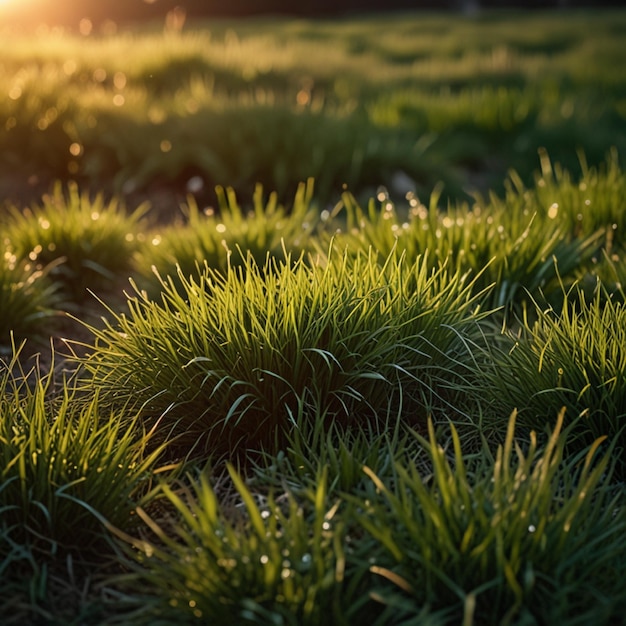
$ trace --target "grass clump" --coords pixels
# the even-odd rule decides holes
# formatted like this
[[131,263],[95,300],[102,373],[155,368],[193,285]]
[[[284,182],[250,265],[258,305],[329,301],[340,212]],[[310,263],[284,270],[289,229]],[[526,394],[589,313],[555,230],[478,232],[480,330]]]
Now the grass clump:
[[349,612],[356,612],[358,605],[349,608],[351,582],[345,580],[344,528],[338,514],[340,501],[330,505],[326,490],[326,478],[321,476],[316,488],[301,501],[288,492],[279,495],[260,496],[251,492],[241,477],[230,467],[230,481],[222,480],[212,487],[206,472],[189,476],[186,482],[161,487],[172,516],[154,520],[139,508],[137,513],[145,523],[145,532],[135,539],[126,538],[136,550],[127,552],[134,563],[123,587],[131,602],[138,606],[131,621],[135,624],[177,623],[318,625],[322,623],[349,624]]
[[54,309],[60,302],[54,281],[50,281],[45,270],[33,270],[30,262],[18,262],[16,258],[10,251],[6,251],[4,256],[0,261],[0,354],[10,354],[14,339],[20,340],[28,338],[41,339],[52,330],[53,318],[58,312]]
[[353,257],[336,255],[317,263],[269,258],[261,267],[249,256],[243,268],[230,267],[225,275],[208,267],[197,279],[177,276],[185,292],[181,295],[172,278],[164,280],[162,302],[155,302],[140,294],[128,300],[129,314],[114,315],[103,329],[90,328],[96,340],[84,362],[94,378],[88,380],[106,402],[136,402],[150,425],[158,423],[159,433],[187,449],[219,451],[276,445],[276,439],[295,425],[300,416],[324,415],[343,424],[382,420],[412,406],[422,420],[428,412],[454,405],[457,384],[472,366],[470,343],[481,340],[475,297],[468,277],[441,267],[433,272],[425,258],[408,265],[401,256],[391,255],[380,263],[372,253]]
[[595,167],[589,167],[584,156],[578,151],[581,168],[581,176],[576,180],[569,170],[563,168],[559,163],[553,164],[545,150],[540,150],[541,171],[535,176],[534,184],[531,189],[522,189],[518,182],[518,187],[525,197],[530,200],[537,210],[562,223],[571,237],[584,237],[601,230],[604,235],[604,247],[610,252],[623,250],[626,233],[626,220],[621,208],[626,201],[626,178],[620,165],[617,151],[612,148],[604,161]]
[[112,551],[101,518],[121,528],[129,528],[134,524],[133,508],[146,492],[151,471],[155,466],[160,451],[146,453],[144,440],[120,415],[99,409],[97,396],[86,402],[79,400],[67,380],[56,393],[52,377],[40,375],[37,369],[25,373],[20,369],[19,351],[10,359],[0,363],[0,589],[11,593],[12,602],[0,607],[0,620],[14,619],[18,605],[30,614],[28,618],[19,613],[26,624],[37,613],[55,606],[55,594],[59,587],[75,588],[74,600],[81,594],[74,585],[77,577],[89,579],[98,565],[103,566]]
[[526,624],[555,623],[572,625],[589,623],[608,624],[621,619],[626,601],[622,583],[626,551],[623,488],[615,489],[610,485],[612,454],[598,455],[599,440],[580,454],[570,455],[564,452],[572,427],[563,428],[563,410],[545,446],[540,445],[534,432],[527,443],[515,439],[515,413],[509,421],[506,439],[492,457],[487,444],[479,454],[468,457],[453,426],[449,451],[441,446],[431,424],[428,439],[418,437],[430,458],[431,468],[425,475],[414,464],[396,463],[396,478],[390,482],[364,467],[371,480],[371,488],[355,499],[358,520],[367,533],[358,546],[365,557],[372,557],[371,571],[379,577],[372,594],[385,607],[381,616],[371,624],[429,623],[444,624]]
[[[492,351],[491,366],[481,371],[473,388],[468,392],[488,399],[491,406],[485,415],[485,427],[497,425],[497,411],[518,409],[520,423],[540,431],[561,406],[567,407],[567,416],[576,423],[574,431],[580,438],[579,445],[588,445],[597,437],[607,436],[616,444],[619,456],[626,448],[626,334],[626,309],[624,303],[603,296],[599,286],[594,299],[587,300],[583,291],[574,289],[566,296],[560,313],[536,306],[536,322],[526,321],[518,331],[507,329]],[[624,464],[620,463],[619,472],[624,475]]]
[[471,207],[466,203],[449,204],[446,209],[441,206],[440,190],[435,190],[426,206],[413,192],[407,194],[408,207],[393,203],[386,189],[382,188],[365,210],[348,192],[344,194],[326,229],[320,234],[325,246],[332,236],[336,246],[348,246],[352,251],[372,248],[384,255],[396,247],[412,259],[427,252],[433,264],[447,262],[461,271],[472,271],[481,275],[475,284],[477,291],[494,284],[483,304],[490,308],[503,307],[507,313],[522,313],[534,301],[547,302],[556,309],[560,304],[563,285],[571,286],[583,276],[590,283],[597,274],[610,275],[610,270],[597,264],[604,257],[618,264],[622,253],[622,228],[619,207],[623,205],[624,178],[615,154],[609,155],[605,164],[597,169],[585,167],[579,179],[575,180],[557,164],[553,166],[547,155],[542,151],[541,170],[531,188],[527,187],[515,172],[510,173],[503,198],[491,193],[488,198],[477,197]]
[[136,239],[139,229],[139,221],[144,207],[129,215],[118,206],[116,201],[106,203],[101,195],[92,200],[87,193],[81,194],[75,184],[68,185],[67,194],[58,183],[52,194],[43,196],[42,205],[20,211],[14,208],[7,220],[4,236],[6,251],[19,261],[29,262],[34,269],[42,269],[51,265],[48,276],[55,281],[61,293],[69,305],[83,303],[90,290],[97,292],[115,287],[121,276],[128,275],[132,267],[133,254],[137,245]]
[[233,188],[217,188],[218,210],[209,209],[202,214],[193,198],[189,198],[188,219],[184,227],[173,225],[153,234],[148,242],[141,248],[137,265],[141,273],[138,284],[156,299],[162,288],[160,276],[171,277],[175,282],[179,273],[186,277],[197,276],[204,264],[225,273],[229,266],[243,266],[249,254],[261,266],[269,255],[276,258],[284,257],[285,250],[297,256],[311,247],[309,240],[319,218],[317,212],[311,207],[314,183],[311,179],[305,184],[301,184],[289,209],[278,203],[277,192],[272,192],[265,201],[262,187],[257,185],[253,198],[252,208],[248,210],[240,206]]

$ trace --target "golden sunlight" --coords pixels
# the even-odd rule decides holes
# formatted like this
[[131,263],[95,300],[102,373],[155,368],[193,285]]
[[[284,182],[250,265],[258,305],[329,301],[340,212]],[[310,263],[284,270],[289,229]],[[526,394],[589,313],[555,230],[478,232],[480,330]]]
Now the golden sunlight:
[[54,14],[56,10],[56,4],[50,0],[0,0],[0,26],[11,22],[15,20],[19,22],[26,21],[26,22],[43,21],[48,18],[50,14]]
[[30,13],[39,12],[44,8],[46,3],[45,0],[0,0],[0,17],[5,18],[19,15],[20,16],[24,16]]
[[0,0],[0,10],[11,9],[23,8],[25,4],[26,6],[31,5],[32,7],[33,2],[28,0]]

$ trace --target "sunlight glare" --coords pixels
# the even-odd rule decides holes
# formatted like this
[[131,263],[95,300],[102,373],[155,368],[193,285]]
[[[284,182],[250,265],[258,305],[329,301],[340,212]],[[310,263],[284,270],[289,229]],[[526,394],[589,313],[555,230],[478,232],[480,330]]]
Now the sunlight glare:
[[30,4],[29,0],[0,0],[0,10],[4,10],[5,8],[9,9],[13,7],[15,8],[19,5],[21,6],[25,4]]
[[49,0],[0,0],[0,27],[14,23],[30,23],[43,20],[51,13],[51,9],[55,9],[55,4]]

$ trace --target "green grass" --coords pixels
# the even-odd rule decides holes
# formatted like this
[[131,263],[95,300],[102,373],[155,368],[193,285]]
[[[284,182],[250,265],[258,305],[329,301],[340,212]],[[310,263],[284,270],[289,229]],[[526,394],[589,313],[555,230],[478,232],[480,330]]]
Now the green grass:
[[[529,192],[523,187],[518,190],[510,189],[504,200],[492,195],[489,200],[476,202],[471,208],[464,204],[441,209],[439,193],[432,194],[428,207],[411,195],[409,214],[399,211],[384,193],[379,194],[379,201],[371,199],[365,212],[350,194],[344,194],[341,207],[342,211],[337,211],[338,229],[326,228],[320,238],[323,243],[341,249],[345,246],[352,251],[374,249],[381,253],[388,253],[397,248],[412,259],[428,253],[432,265],[446,263],[460,271],[473,272],[476,277],[474,285],[477,292],[482,292],[482,304],[490,308],[503,308],[509,313],[522,311],[532,298],[548,301],[557,305],[564,283],[573,284],[586,270],[592,274],[594,260],[605,243],[603,230],[580,231],[577,236],[571,235],[563,222],[541,208],[541,204],[529,198]],[[564,197],[558,185],[554,191],[554,198]]]
[[[346,563],[343,522],[338,513],[338,504],[328,503],[324,476],[306,502],[300,502],[288,493],[264,497],[261,504],[236,472],[230,470],[231,487],[219,481],[218,488],[227,490],[231,495],[225,507],[205,473],[190,477],[191,485],[163,485],[163,495],[179,519],[171,528],[168,520],[153,520],[146,513],[138,511],[154,539],[128,539],[136,550],[127,552],[135,563],[126,582],[127,588],[139,602],[134,624],[194,623],[291,624],[320,624],[345,609],[351,583],[344,580]],[[347,613],[344,619],[333,623],[349,623]]]
[[[175,623],[379,624],[398,623],[613,623],[626,604],[621,585],[624,557],[623,417],[620,412],[622,297],[620,289],[621,228],[614,208],[624,181],[618,162],[614,159],[576,179],[546,161],[533,186],[526,187],[512,174],[507,193],[471,207],[461,204],[442,209],[435,194],[428,208],[418,203],[406,217],[384,194],[363,211],[349,194],[334,210],[312,215],[311,184],[300,188],[292,211],[258,189],[249,209],[229,190],[218,215],[203,215],[192,206],[189,221],[172,228],[155,225],[144,231],[115,204],[108,206],[111,225],[122,225],[137,253],[121,261],[110,255],[113,281],[146,280],[148,262],[159,266],[164,276],[149,291],[129,290],[125,303],[103,304],[101,321],[82,322],[92,340],[76,344],[78,372],[70,377],[24,372],[19,351],[3,364],[1,456],[6,459],[0,498],[1,539],[0,588],[9,601],[0,607],[6,623],[170,624]],[[583,203],[589,193],[603,214],[558,224],[553,212]],[[213,234],[228,237],[228,250],[208,264]],[[96,233],[72,225],[69,230],[84,243]],[[83,246],[66,247],[78,264],[85,258]],[[160,236],[166,245],[157,255],[147,243]],[[611,271],[608,287],[587,285]],[[157,454],[177,463],[159,469]],[[518,426],[504,418],[516,405]],[[238,464],[226,478],[223,469],[228,459]],[[547,302],[559,295],[561,306],[551,310]],[[541,195],[549,184],[550,206]]]
[[[572,434],[577,434],[579,441],[570,444],[584,447],[598,437],[607,436],[617,447],[619,459],[626,445],[626,433],[624,403],[624,391],[626,346],[624,335],[624,303],[603,296],[600,287],[595,297],[587,302],[582,291],[575,291],[566,297],[560,315],[549,309],[536,311],[537,322],[527,322],[518,330],[506,330],[503,339],[492,353],[492,362],[478,377],[469,393],[484,398],[487,390],[496,413],[518,408],[521,424],[541,430],[551,416],[562,407],[567,407],[567,420],[575,423]],[[619,463],[620,475],[624,475],[624,464]],[[497,422],[498,418],[493,416],[485,421]]]
[[380,184],[390,187],[400,170],[413,179],[416,192],[426,194],[441,180],[446,181],[446,194],[458,198],[475,189],[483,191],[500,185],[509,167],[516,169],[527,183],[531,180],[537,148],[544,147],[570,170],[577,169],[576,149],[583,149],[592,165],[600,162],[611,145],[625,151],[626,91],[622,75],[624,12],[597,11],[531,14],[485,14],[477,18],[420,14],[314,22],[283,19],[192,23],[181,33],[151,28],[109,36],[49,33],[36,38],[7,32],[0,75],[0,86],[9,96],[0,106],[0,116],[8,122],[0,129],[1,165],[26,177],[34,167],[46,178],[77,178],[99,191],[104,186],[129,193],[163,179],[183,189],[192,176],[204,179],[203,203],[217,183],[250,194],[258,181],[283,195],[294,192],[299,182],[314,176],[320,198],[333,201],[346,183],[356,195],[368,194]]
[[[286,251],[296,257],[312,248],[311,237],[319,220],[319,212],[312,204],[313,182],[310,178],[307,183],[300,185],[292,204],[287,206],[278,203],[277,193],[273,192],[265,199],[262,186],[258,185],[253,196],[251,209],[242,207],[233,189],[217,188],[218,209],[201,212],[192,198],[186,208],[187,220],[183,229],[180,224],[173,224],[154,230],[149,238],[145,238],[139,250],[136,265],[139,270],[138,286],[156,300],[163,287],[161,276],[168,276],[178,283],[178,273],[185,277],[196,276],[204,264],[223,273],[230,267],[245,267],[247,257],[251,256],[258,265],[263,265],[268,254],[275,258],[283,258]],[[184,285],[180,284],[177,289],[184,292]]]
[[60,296],[66,300],[65,306],[80,305],[89,297],[88,290],[98,293],[104,290],[112,291],[118,287],[117,280],[131,271],[134,253],[141,230],[140,218],[146,207],[141,207],[130,214],[117,206],[117,201],[105,202],[102,195],[91,199],[87,193],[81,193],[75,184],[69,185],[66,194],[59,183],[50,195],[44,196],[41,204],[21,210],[14,206],[3,222],[5,256],[15,259],[14,263],[30,263],[34,269],[45,271],[58,288]]
[[532,432],[529,443],[515,438],[515,414],[510,418],[505,442],[492,455],[487,451],[473,457],[466,455],[454,427],[449,452],[440,445],[431,424],[428,440],[422,439],[433,467],[426,476],[414,465],[397,464],[395,482],[387,484],[365,466],[374,486],[355,502],[360,507],[357,519],[371,537],[362,541],[358,548],[365,557],[376,555],[371,571],[379,576],[375,596],[386,608],[376,624],[411,623],[419,613],[430,613],[437,623],[562,624],[607,623],[621,615],[626,597],[619,581],[623,573],[625,544],[618,527],[624,523],[619,502],[622,496],[607,489],[607,469],[612,455],[597,456],[598,439],[585,454],[565,455],[568,430],[562,430],[563,412],[543,449]]
[[26,261],[18,262],[15,256],[7,250],[3,259],[0,259],[0,349],[4,355],[10,352],[13,343],[27,338],[36,339],[44,339],[52,333],[54,325],[55,307],[60,303],[56,286],[42,270],[33,270],[32,263]]
[[0,594],[0,619],[4,621],[40,613],[43,620],[51,609],[62,612],[81,597],[76,582],[83,577],[87,586],[97,563],[105,568],[113,551],[101,519],[120,528],[129,529],[136,524],[135,508],[148,494],[160,451],[145,453],[149,434],[134,428],[132,419],[122,421],[120,415],[100,409],[97,396],[81,402],[71,381],[55,381],[53,375],[42,375],[37,367],[26,372],[21,368],[18,349],[11,359],[0,362],[0,454],[2,469],[0,473]]
[[95,341],[83,363],[94,377],[85,383],[100,390],[102,402],[135,402],[150,423],[159,423],[159,431],[190,453],[193,449],[232,452],[274,446],[301,416],[326,415],[327,421],[358,424],[363,420],[380,420],[413,406],[423,421],[428,412],[454,406],[455,385],[472,369],[471,343],[483,339],[473,311],[477,300],[468,277],[442,267],[432,273],[425,259],[408,265],[399,254],[380,260],[373,254],[353,257],[333,255],[319,263],[305,263],[303,258],[278,260],[269,257],[262,267],[249,255],[243,267],[230,267],[224,275],[208,267],[196,278],[163,279],[162,300],[153,301],[140,294],[128,300],[129,312],[116,315],[103,329],[91,328]]
[[[565,455],[569,429],[562,429],[562,413],[546,445],[540,446],[533,432],[528,442],[516,437],[514,416],[509,420],[506,442],[495,450],[485,442],[480,451],[467,454],[454,427],[449,435],[436,436],[431,422],[428,438],[413,435],[415,458],[380,463],[394,451],[383,446],[377,464],[383,478],[364,465],[361,479],[348,494],[328,487],[353,460],[346,454],[338,464],[312,459],[317,477],[306,486],[277,486],[267,493],[229,467],[229,475],[211,481],[207,469],[191,472],[183,482],[161,484],[165,505],[156,515],[137,509],[145,529],[136,535],[121,534],[129,573],[119,579],[127,623],[145,624],[194,623],[288,624],[515,623],[609,624],[621,616],[626,600],[622,584],[625,550],[623,493],[610,486],[612,455],[598,452],[599,441],[581,455]],[[367,442],[363,439],[354,449],[357,459],[367,455]]]
[[[595,624],[613,626],[626,611],[623,386],[625,177],[617,155],[624,154],[623,12],[461,16],[422,15],[314,22],[282,20],[217,21],[180,32],[153,28],[107,37],[47,33],[36,39],[3,32],[0,86],[10,96],[0,103],[0,190],[8,177],[62,180],[29,208],[19,202],[0,208],[0,358],[0,622],[8,624],[312,624]],[[154,207],[165,222],[151,220],[133,198],[156,185],[175,191],[183,206]],[[30,354],[68,334],[67,354],[42,350],[34,368]]]

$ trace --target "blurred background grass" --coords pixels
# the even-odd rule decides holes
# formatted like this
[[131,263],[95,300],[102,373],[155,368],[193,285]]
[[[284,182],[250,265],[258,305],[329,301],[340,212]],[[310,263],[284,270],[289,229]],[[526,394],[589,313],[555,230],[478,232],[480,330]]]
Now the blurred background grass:
[[346,185],[358,197],[369,197],[384,185],[396,200],[411,191],[425,198],[440,180],[444,183],[443,198],[463,199],[489,189],[501,190],[507,171],[513,167],[527,183],[539,165],[537,150],[543,148],[567,169],[578,172],[581,152],[591,166],[603,161],[609,149],[626,150],[626,83],[623,70],[626,54],[621,35],[626,29],[626,12],[616,10],[450,13],[393,13],[318,20],[266,16],[243,19],[187,20],[183,11],[169,12],[162,20],[128,27],[82,20],[77,29],[40,27],[34,32],[5,28],[0,56],[0,90],[8,95],[0,104],[0,197],[26,202],[48,188],[53,180],[77,180],[83,188],[125,196],[131,206],[149,195],[156,203],[164,189],[180,200],[193,193],[201,208],[215,203],[214,187],[219,183],[250,195],[258,182],[282,197],[292,197],[299,182],[314,176],[318,200],[336,202]]

